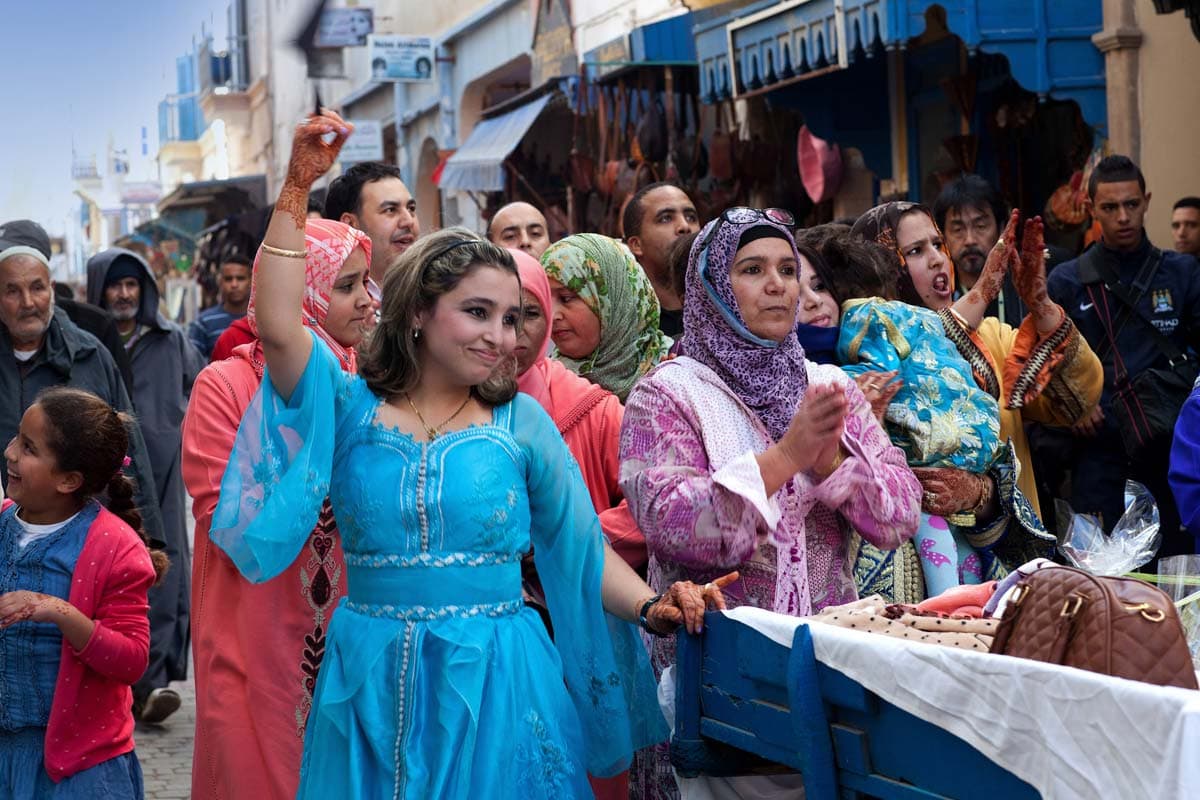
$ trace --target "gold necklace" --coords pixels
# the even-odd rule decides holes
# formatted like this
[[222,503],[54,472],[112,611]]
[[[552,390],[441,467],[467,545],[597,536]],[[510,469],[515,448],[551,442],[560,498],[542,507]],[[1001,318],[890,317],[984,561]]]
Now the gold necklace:
[[454,420],[465,408],[471,398],[470,392],[455,412],[438,426],[430,426],[425,419],[407,392],[403,392],[405,397],[425,431],[430,441],[435,440],[438,436],[442,434],[444,428]]

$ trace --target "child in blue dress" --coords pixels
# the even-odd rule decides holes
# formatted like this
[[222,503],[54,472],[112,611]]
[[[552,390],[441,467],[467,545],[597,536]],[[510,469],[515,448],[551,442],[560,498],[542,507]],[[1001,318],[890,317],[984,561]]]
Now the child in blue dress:
[[[45,390],[23,415],[18,432],[5,449],[9,500],[0,516],[0,798],[131,800],[143,797],[141,770],[134,752],[131,685],[147,667],[149,638],[147,591],[166,567],[165,554],[150,554],[141,532],[141,519],[133,504],[133,483],[120,472],[127,461],[129,419],[89,392],[62,387]],[[94,499],[103,492],[109,496],[108,509]]]

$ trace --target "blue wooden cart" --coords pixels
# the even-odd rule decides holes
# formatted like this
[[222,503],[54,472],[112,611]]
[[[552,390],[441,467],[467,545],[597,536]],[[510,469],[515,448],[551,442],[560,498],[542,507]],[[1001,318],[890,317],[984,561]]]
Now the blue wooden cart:
[[887,702],[839,672],[816,661],[809,626],[798,625],[790,649],[746,625],[717,612],[709,612],[703,635],[679,635],[676,674],[676,729],[671,744],[672,762],[684,777],[746,775],[785,769],[802,773],[808,800],[835,798],[1038,798],[1038,792],[958,737]]

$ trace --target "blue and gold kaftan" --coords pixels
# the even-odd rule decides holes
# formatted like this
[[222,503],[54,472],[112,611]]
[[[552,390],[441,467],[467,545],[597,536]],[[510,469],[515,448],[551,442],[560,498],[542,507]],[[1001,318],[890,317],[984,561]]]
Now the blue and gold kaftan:
[[934,312],[897,301],[872,298],[844,302],[836,355],[844,371],[854,376],[865,371],[897,371],[904,384],[889,406],[883,423],[893,443],[904,450],[910,467],[952,467],[983,474],[994,462],[999,446],[999,408],[997,400],[976,385],[969,365],[945,333],[941,320]]

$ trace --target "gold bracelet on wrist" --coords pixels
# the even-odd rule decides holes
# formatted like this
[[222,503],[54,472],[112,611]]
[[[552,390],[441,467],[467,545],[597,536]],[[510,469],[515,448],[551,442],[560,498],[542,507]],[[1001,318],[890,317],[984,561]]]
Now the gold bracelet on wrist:
[[823,480],[831,475],[841,464],[845,460],[845,455],[840,444],[830,465],[822,470],[814,470],[815,475]]
[[308,255],[308,250],[289,250],[278,248],[262,243],[259,249],[264,253],[271,255],[288,258],[306,259]]

